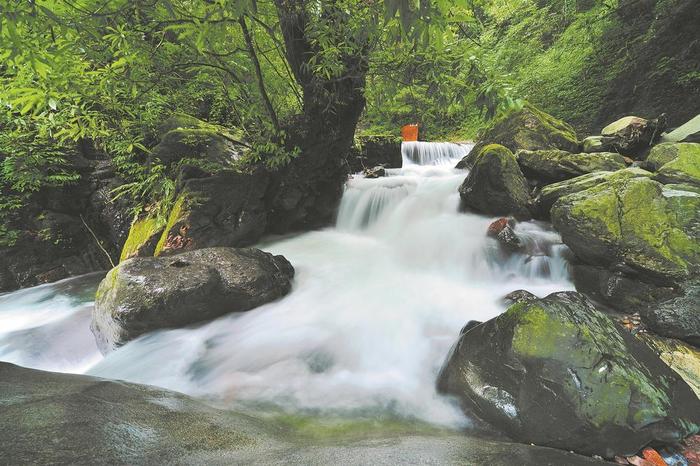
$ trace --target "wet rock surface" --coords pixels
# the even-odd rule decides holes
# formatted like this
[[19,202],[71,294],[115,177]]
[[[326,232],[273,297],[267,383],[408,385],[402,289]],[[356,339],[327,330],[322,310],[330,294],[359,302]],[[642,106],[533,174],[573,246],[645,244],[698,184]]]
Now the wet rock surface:
[[76,173],[80,177],[75,183],[60,187],[45,187],[27,197],[21,209],[13,213],[14,218],[4,221],[3,227],[18,232],[14,244],[0,246],[0,292],[10,291],[109,268],[112,261],[117,262],[119,248],[128,233],[130,218],[128,208],[123,199],[112,202],[112,190],[123,182],[116,175],[110,162],[101,155],[87,151],[90,158],[84,157],[81,153],[69,154],[71,163],[65,169]]
[[466,412],[475,415],[501,429],[519,441],[609,457],[616,455],[633,455],[650,442],[672,444],[698,431],[700,420],[700,402],[687,384],[661,361],[653,351],[592,306],[581,294],[561,291],[539,300],[526,300],[513,305],[503,314],[464,333],[449,354],[438,380],[439,391],[456,396]]
[[470,437],[453,431],[423,430],[411,424],[399,432],[367,429],[367,424],[340,423],[335,432],[320,420],[315,435],[288,428],[278,422],[266,420],[238,412],[215,409],[184,395],[152,387],[79,375],[62,374],[32,370],[0,362],[0,428],[3,432],[0,448],[5,458],[11,458],[18,464],[160,464],[168,463],[209,464],[382,464],[389,465],[415,463],[433,464],[512,465],[514,460],[521,465],[544,466],[607,464],[601,461],[553,449]]
[[164,328],[180,327],[215,318],[227,313],[245,311],[283,296],[290,291],[294,269],[284,257],[271,255],[255,248],[236,249],[232,248],[207,248],[183,253],[175,257],[153,258],[135,258],[125,261],[109,272],[98,288],[91,327],[101,351],[105,353],[147,332]]

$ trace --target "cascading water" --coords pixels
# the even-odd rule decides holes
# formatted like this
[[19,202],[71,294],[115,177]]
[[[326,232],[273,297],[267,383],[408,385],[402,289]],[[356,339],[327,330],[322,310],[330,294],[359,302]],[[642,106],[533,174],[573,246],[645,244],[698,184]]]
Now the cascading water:
[[[465,422],[460,412],[434,391],[438,370],[463,325],[470,320],[487,320],[503,311],[500,297],[521,287],[539,295],[571,288],[558,235],[537,222],[520,223],[515,227],[529,254],[503,255],[495,241],[484,235],[492,219],[458,211],[458,188],[466,172],[452,168],[470,147],[456,144],[408,143],[404,145],[404,168],[388,170],[385,178],[365,179],[357,174],[348,181],[339,211],[336,227],[261,244],[261,248],[287,257],[297,270],[292,294],[246,313],[226,316],[201,326],[153,332],[102,358],[98,353],[88,327],[89,297],[67,298],[77,293],[65,289],[67,281],[0,296],[0,359],[49,370],[80,372],[162,386],[232,405],[239,403],[271,404],[284,410],[344,413],[380,412],[452,425]],[[89,283],[94,291],[95,278]]]

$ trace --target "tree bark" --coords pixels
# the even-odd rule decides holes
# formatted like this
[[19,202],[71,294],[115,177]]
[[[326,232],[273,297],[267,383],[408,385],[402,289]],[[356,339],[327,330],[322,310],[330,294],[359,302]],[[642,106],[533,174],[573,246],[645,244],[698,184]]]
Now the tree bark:
[[[315,228],[327,224],[333,220],[349,170],[345,160],[353,142],[355,129],[365,104],[364,91],[366,74],[368,69],[368,45],[342,57],[344,68],[340,74],[329,79],[313,73],[312,60],[318,52],[306,35],[312,18],[305,6],[307,0],[275,0],[285,45],[286,57],[295,78],[302,90],[303,102],[303,112],[286,132],[287,136],[286,142],[290,149],[296,147],[301,148],[301,155],[292,161],[277,178],[277,187],[272,199],[271,230],[278,232],[299,229]],[[322,16],[331,10],[321,12],[312,14]],[[332,9],[333,5],[329,4],[327,8]]]

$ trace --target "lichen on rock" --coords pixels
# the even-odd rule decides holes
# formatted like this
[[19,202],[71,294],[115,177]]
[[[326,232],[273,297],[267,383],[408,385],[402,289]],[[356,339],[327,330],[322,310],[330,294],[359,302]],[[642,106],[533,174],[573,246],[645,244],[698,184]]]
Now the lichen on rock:
[[561,291],[540,299],[529,299],[515,303],[503,314],[463,333],[446,360],[438,379],[439,390],[457,397],[467,413],[476,415],[520,441],[609,457],[635,453],[649,442],[672,443],[698,431],[700,420],[700,402],[685,382],[664,364],[653,351],[592,306],[581,294]]
[[700,211],[700,197],[697,193],[666,188],[656,181],[643,177],[611,180],[582,191],[559,198],[551,209],[552,223],[562,235],[563,240],[581,260],[588,264],[608,266],[617,265],[631,268],[643,277],[661,284],[676,283],[695,273],[700,262],[700,244],[697,240]]
[[463,160],[458,163],[457,168],[471,168],[475,161],[477,154],[489,144],[498,144],[504,146],[513,152],[522,149],[528,150],[557,149],[572,152],[577,152],[579,148],[579,143],[574,129],[568,124],[540,110],[533,105],[528,103],[518,110],[509,112],[492,123],[481,133],[476,144],[472,150]]

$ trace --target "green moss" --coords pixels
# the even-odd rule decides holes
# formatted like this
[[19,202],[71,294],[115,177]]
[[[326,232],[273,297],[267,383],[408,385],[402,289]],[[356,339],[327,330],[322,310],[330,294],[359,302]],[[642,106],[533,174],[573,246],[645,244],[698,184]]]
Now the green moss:
[[427,435],[438,435],[448,430],[421,421],[395,417],[386,416],[366,418],[336,417],[329,416],[285,414],[273,416],[270,420],[286,431],[291,436],[306,440],[321,441],[334,441],[340,439],[347,441],[370,439],[376,437],[384,438],[418,434]]
[[697,240],[697,225],[700,214],[700,197],[696,192],[666,189],[659,183],[644,176],[630,179],[614,179],[577,193],[561,197],[552,209],[552,218],[555,225],[563,234],[565,242],[578,254],[586,255],[588,250],[595,251],[596,256],[587,258],[612,263],[621,262],[656,276],[664,276],[673,281],[688,276],[700,259],[700,244]]
[[591,226],[592,230],[596,230],[600,236],[610,236],[614,239],[621,239],[622,229],[618,218],[620,206],[618,198],[614,189],[605,189],[609,186],[596,187],[583,191],[588,196],[582,196],[572,205],[571,214],[576,217],[582,218],[592,222]]
[[656,178],[663,182],[678,183],[688,183],[700,185],[700,144],[688,143],[675,144],[674,150],[677,155],[671,160],[661,166],[659,170]]
[[514,152],[520,149],[532,150],[553,149],[559,149],[571,152],[576,152],[579,146],[575,132],[570,125],[540,110],[528,103],[520,109],[509,112],[497,119],[481,132],[479,139],[473,151],[479,151],[484,145],[493,144],[499,144]]
[[188,211],[187,207],[191,201],[190,197],[187,193],[183,193],[178,198],[174,204],[169,214],[165,227],[155,248],[154,256],[160,255],[167,243],[168,237],[171,231],[176,225],[177,223],[181,221]]
[[558,352],[571,345],[578,332],[576,327],[569,323],[555,320],[542,308],[533,305],[520,315],[519,322],[514,331],[512,348],[518,355],[536,358],[551,358],[556,357]]
[[[137,219],[132,223],[129,234],[120,254],[120,262],[136,255],[144,249],[152,248],[155,241],[161,234],[164,224],[164,219],[157,216],[149,216],[139,219]],[[150,256],[152,251],[142,251]]]
[[[499,327],[513,327],[512,350],[519,360],[539,364],[535,361],[545,361],[567,372],[571,376],[562,380],[566,392],[582,417],[588,419],[596,427],[612,424],[625,425],[628,421],[640,427],[654,422],[664,417],[670,402],[665,394],[653,384],[637,361],[630,357],[624,342],[609,319],[597,311],[574,315],[571,310],[559,307],[552,307],[542,302],[517,303],[507,310],[505,317],[499,317]],[[605,358],[617,359],[618,364],[608,365]],[[634,411],[634,419],[629,420],[630,411]],[[630,410],[631,403],[635,408]],[[504,321],[509,319],[510,325]]]
[[95,301],[101,300],[105,295],[107,293],[114,290],[116,286],[119,271],[118,266],[111,269],[100,283],[96,291],[95,296]]

